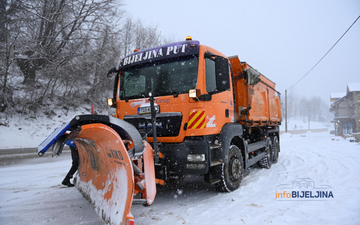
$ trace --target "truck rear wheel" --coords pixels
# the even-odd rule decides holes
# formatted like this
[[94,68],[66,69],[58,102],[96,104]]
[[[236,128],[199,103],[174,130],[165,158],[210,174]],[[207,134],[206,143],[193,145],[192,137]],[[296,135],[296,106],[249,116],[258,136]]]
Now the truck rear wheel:
[[278,138],[276,135],[273,139],[272,148],[272,163],[275,164],[278,162],[279,152],[280,151],[280,147],[279,143]]
[[264,152],[266,153],[265,157],[261,160],[259,161],[259,165],[263,168],[270,169],[271,167],[273,158],[272,157],[272,143],[270,138],[267,138],[266,141],[265,151]]
[[243,160],[241,152],[239,148],[235,145],[231,145],[229,148],[228,162],[222,164],[222,172],[221,181],[216,184],[218,190],[224,192],[230,192],[236,190],[240,185],[241,181],[243,177],[244,169],[243,164]]

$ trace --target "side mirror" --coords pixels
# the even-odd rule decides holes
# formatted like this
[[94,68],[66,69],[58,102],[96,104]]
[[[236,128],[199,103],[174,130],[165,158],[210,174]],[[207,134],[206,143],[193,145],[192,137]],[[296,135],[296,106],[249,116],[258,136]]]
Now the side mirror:
[[117,67],[113,67],[112,70],[111,68],[107,74],[107,77],[111,77],[114,73],[118,73],[120,71],[115,68]]
[[229,68],[229,64],[227,59],[222,57],[215,57],[215,65],[216,81],[216,85],[217,89],[219,92],[227,90],[230,88]]
[[204,94],[200,96],[199,99],[201,101],[211,101],[212,99],[212,95],[208,94]]
[[210,58],[211,59],[217,56],[211,53],[212,52],[207,51],[206,53],[205,51],[204,57],[206,58]]

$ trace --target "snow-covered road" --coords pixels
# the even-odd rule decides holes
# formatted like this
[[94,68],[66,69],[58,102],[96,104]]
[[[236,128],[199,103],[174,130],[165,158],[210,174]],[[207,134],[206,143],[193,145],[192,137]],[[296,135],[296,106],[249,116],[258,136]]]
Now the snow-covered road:
[[[149,207],[134,205],[132,209],[136,224],[307,224],[360,224],[360,145],[325,133],[311,133],[304,136],[285,134],[281,136],[281,149],[279,162],[268,169],[252,168],[244,179],[240,188],[232,193],[217,193],[212,186],[202,181],[202,177],[188,177],[181,188],[159,188],[157,196],[153,205]],[[59,158],[45,158],[25,161],[21,164],[0,167],[0,224],[103,224],[89,204],[75,188],[64,188],[59,185],[71,165],[70,156],[63,156]],[[311,192],[313,196],[318,190],[332,194],[327,198],[287,198],[276,195],[285,192],[304,191]]]

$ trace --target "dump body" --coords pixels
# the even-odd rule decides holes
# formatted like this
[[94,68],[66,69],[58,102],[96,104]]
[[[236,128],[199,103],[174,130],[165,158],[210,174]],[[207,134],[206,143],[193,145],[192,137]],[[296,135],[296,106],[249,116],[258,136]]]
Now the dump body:
[[[234,82],[234,88],[236,108],[236,121],[244,125],[252,127],[261,126],[275,126],[281,124],[281,110],[279,93],[275,89],[275,83],[263,75],[254,70],[250,65],[245,62],[241,62],[237,56],[229,57],[229,58],[233,71],[232,77]],[[249,81],[249,76],[258,76],[259,80]]]

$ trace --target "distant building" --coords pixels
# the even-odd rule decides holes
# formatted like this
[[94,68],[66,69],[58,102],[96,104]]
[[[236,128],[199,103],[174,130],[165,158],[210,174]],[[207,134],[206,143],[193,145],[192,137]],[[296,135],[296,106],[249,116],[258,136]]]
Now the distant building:
[[335,93],[331,94],[330,98],[330,102],[334,102],[331,105],[330,111],[334,113],[334,117],[335,135],[340,136],[345,134],[349,134],[356,133],[360,132],[360,83],[349,83],[347,87],[346,93]]
[[341,92],[339,93],[332,93],[330,96],[330,102],[334,102],[344,97],[345,95],[346,97],[346,92]]

